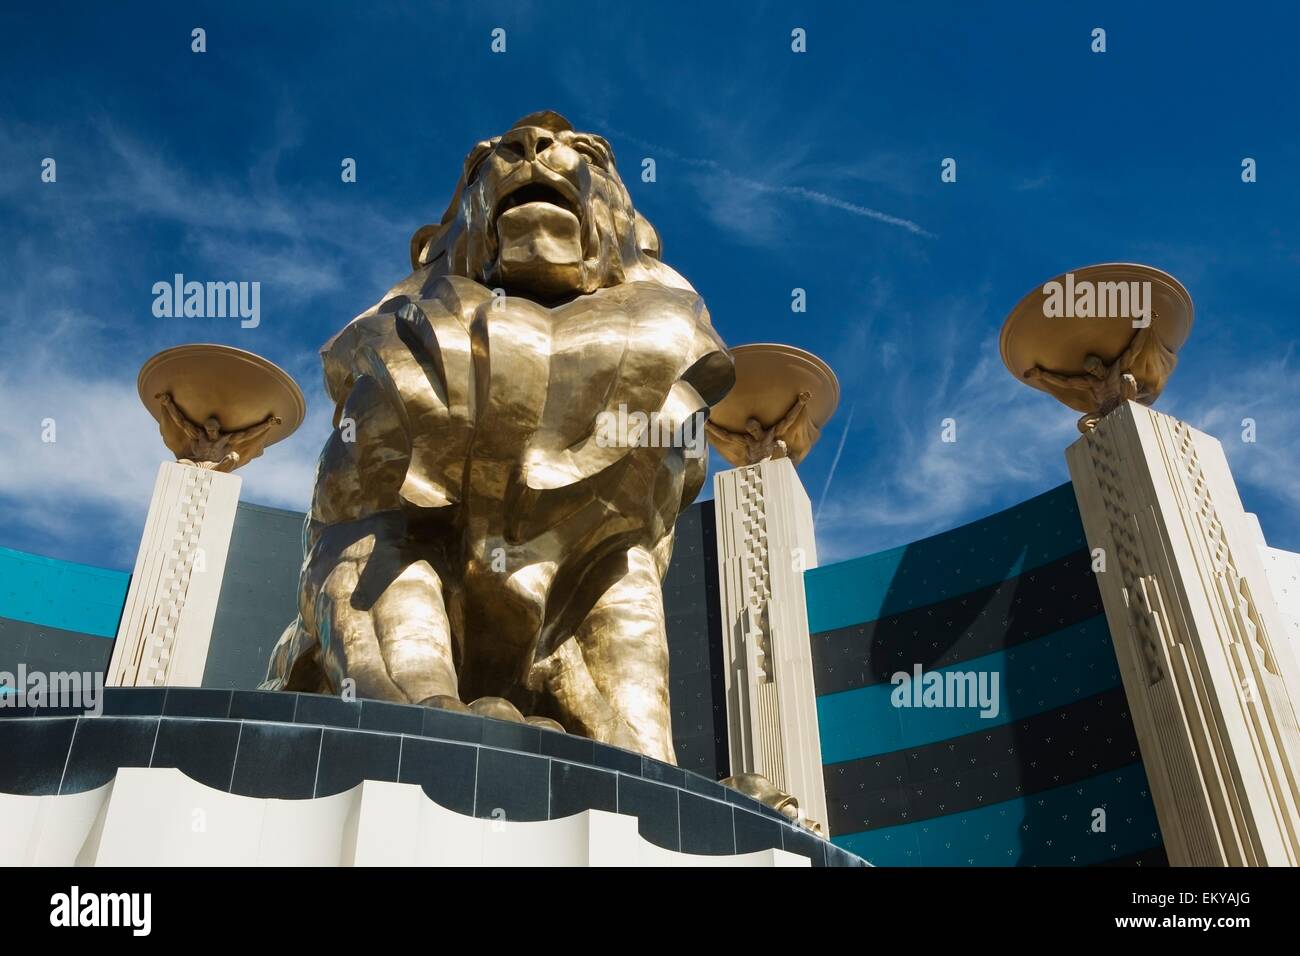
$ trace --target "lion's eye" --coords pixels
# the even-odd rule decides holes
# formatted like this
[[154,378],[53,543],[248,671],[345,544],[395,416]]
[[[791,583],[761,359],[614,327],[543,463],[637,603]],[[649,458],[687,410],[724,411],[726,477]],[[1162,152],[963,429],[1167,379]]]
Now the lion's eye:
[[604,169],[606,165],[605,159],[597,149],[585,143],[580,142],[573,144],[573,148],[591,164],[599,168]]
[[524,157],[523,149],[516,143],[503,141],[497,145],[496,152],[511,162],[516,162],[521,161]]

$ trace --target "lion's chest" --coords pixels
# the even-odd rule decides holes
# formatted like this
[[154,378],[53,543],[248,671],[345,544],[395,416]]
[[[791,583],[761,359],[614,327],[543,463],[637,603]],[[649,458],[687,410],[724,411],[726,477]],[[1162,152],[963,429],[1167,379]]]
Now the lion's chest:
[[598,415],[607,411],[649,412],[658,409],[693,357],[698,321],[697,295],[638,282],[601,291],[549,309],[526,299],[500,297],[475,307],[470,329],[477,396],[478,451],[512,458],[539,444],[560,449],[580,442],[592,434]]

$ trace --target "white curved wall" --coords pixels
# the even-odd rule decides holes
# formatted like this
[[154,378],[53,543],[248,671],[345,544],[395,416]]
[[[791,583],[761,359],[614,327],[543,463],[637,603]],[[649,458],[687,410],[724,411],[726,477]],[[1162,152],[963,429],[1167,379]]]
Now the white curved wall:
[[431,801],[417,785],[369,780],[341,794],[308,800],[258,799],[207,788],[174,769],[121,768],[114,781],[93,791],[59,796],[22,796],[0,793],[0,860],[9,865],[72,866],[810,866],[808,858],[777,849],[730,856],[697,856],[662,849],[640,838],[634,816],[591,810],[563,819],[539,822],[485,820],[458,814]]

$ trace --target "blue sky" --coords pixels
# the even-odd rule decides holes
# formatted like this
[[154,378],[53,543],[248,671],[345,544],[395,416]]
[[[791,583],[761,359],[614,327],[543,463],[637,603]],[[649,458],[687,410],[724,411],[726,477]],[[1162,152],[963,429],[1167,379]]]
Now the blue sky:
[[[105,5],[52,3],[0,15],[0,546],[125,569],[131,566],[163,444],[134,393],[137,369],[155,350],[189,341],[218,341],[265,354],[295,375],[308,396],[308,419],[296,436],[244,470],[244,500],[303,509],[328,420],[316,352],[323,340],[407,273],[410,233],[441,215],[467,149],[529,111],[550,107],[611,140],[637,205],[662,233],[665,260],[697,286],[726,342],[785,341],[821,354],[840,374],[841,409],[800,471],[816,507],[822,562],[876,551],[977,518],[1062,483],[1076,415],[1011,379],[995,346],[1004,315],[1027,290],[1070,268],[1114,259],[1147,262],[1177,275],[1196,301],[1196,327],[1159,407],[1223,439],[1248,509],[1258,512],[1271,544],[1300,551],[1300,407],[1295,280],[1300,264],[1295,35],[1300,19],[1283,4],[1215,9],[1160,3],[612,4],[552,3],[234,3]],[[260,281],[262,323],[250,330],[229,319],[155,319],[151,287],[179,272],[192,279]],[[1241,183],[1241,159],[1257,159],[1259,182]],[[793,287],[807,289],[808,313],[790,312]],[[190,52],[192,28],[206,28],[208,53]],[[1090,52],[1091,29],[1107,29],[1107,53]],[[40,182],[42,158],[57,159],[58,182]],[[340,182],[342,158],[357,159],[358,182]],[[645,156],[657,159],[657,183],[636,176]],[[940,442],[941,420],[958,420],[958,442]],[[806,29],[808,53],[790,52],[792,28]],[[958,160],[957,183],[939,181],[944,157]],[[1241,418],[1257,420],[1258,442],[1241,442]],[[492,28],[507,30],[507,53],[490,52]],[[57,442],[40,441],[44,418],[57,422]]]

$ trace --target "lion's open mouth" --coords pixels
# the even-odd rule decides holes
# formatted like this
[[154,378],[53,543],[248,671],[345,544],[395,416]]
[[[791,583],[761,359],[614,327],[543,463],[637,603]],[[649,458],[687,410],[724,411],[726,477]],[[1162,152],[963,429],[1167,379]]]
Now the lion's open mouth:
[[540,182],[531,182],[516,189],[500,199],[494,212],[494,220],[511,209],[531,203],[545,203],[565,210],[581,220],[580,212],[575,203],[556,188]]

